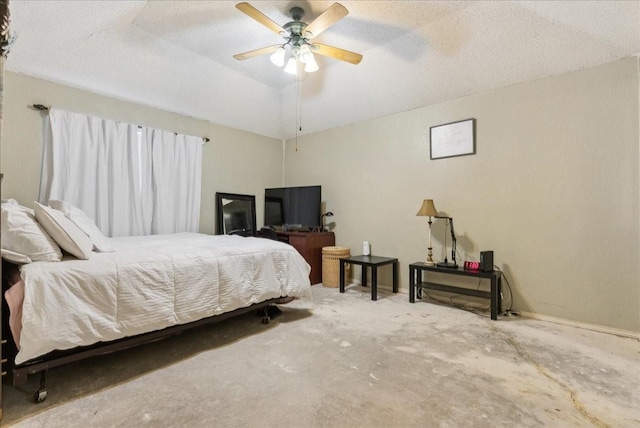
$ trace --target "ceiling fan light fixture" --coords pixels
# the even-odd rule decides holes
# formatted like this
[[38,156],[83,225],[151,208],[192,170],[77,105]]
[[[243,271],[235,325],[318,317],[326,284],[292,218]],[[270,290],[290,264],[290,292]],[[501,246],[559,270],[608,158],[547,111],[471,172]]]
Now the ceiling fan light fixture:
[[284,47],[280,46],[282,47],[278,47],[270,57],[271,62],[275,65],[279,67],[283,66],[285,62],[285,55],[286,53]]
[[300,53],[300,46],[295,44],[290,44],[291,48],[291,53],[293,57],[297,59],[299,57]]
[[300,60],[302,63],[306,64],[311,61],[315,61],[308,45],[304,44],[300,48],[298,56]]
[[297,74],[297,61],[294,57],[290,57],[284,70],[287,73],[295,75]]
[[314,54],[309,53],[309,58],[306,63],[304,68],[305,72],[314,72],[318,70],[319,68],[317,64],[313,55]]

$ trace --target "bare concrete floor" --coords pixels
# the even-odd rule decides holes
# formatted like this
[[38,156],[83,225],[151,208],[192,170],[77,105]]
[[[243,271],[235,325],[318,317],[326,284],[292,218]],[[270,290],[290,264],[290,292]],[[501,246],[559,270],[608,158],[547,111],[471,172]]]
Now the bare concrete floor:
[[34,427],[464,427],[516,426],[521,427],[638,427],[640,423],[640,359],[638,340],[512,316],[491,321],[486,313],[481,315],[427,301],[410,304],[406,295],[381,292],[377,302],[371,301],[368,289],[352,285],[344,295],[333,289],[314,286],[312,299],[300,300],[281,307],[283,314],[268,325],[260,324],[260,318],[250,314],[131,350],[51,370],[47,376],[48,400],[38,405],[29,402],[39,380],[34,376],[23,390],[5,385],[3,426]]

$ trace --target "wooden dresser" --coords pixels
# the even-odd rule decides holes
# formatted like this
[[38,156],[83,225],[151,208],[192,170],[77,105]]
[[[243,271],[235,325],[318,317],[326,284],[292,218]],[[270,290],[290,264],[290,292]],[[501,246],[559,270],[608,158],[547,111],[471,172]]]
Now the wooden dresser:
[[311,267],[310,280],[312,285],[322,283],[322,248],[328,246],[335,246],[335,236],[333,232],[318,232],[278,231],[277,233],[279,240],[289,243],[292,246],[299,252]]

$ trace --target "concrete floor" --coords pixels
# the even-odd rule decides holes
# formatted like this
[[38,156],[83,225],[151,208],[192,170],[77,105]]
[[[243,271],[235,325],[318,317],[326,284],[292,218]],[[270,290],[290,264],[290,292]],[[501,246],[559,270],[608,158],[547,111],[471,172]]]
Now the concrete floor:
[[487,313],[478,314],[425,300],[410,305],[407,295],[381,292],[377,303],[370,300],[369,290],[355,285],[342,294],[336,289],[313,286],[313,298],[281,306],[283,314],[265,326],[253,313],[131,350],[51,370],[47,378],[49,398],[38,406],[29,401],[39,379],[34,376],[24,390],[5,385],[3,427],[177,427],[486,427],[507,426],[530,427],[640,427],[640,357],[638,340],[553,323],[505,316],[491,322]]

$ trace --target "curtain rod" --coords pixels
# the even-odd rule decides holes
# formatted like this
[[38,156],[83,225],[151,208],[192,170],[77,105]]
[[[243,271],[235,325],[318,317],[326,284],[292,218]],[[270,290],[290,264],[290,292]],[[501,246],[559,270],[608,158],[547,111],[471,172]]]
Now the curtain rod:
[[[48,111],[51,109],[50,108],[42,104],[33,104],[31,107],[36,110],[41,111]],[[207,137],[201,137],[204,142],[208,142],[211,140]],[[138,128],[142,128],[142,126],[138,125]]]

